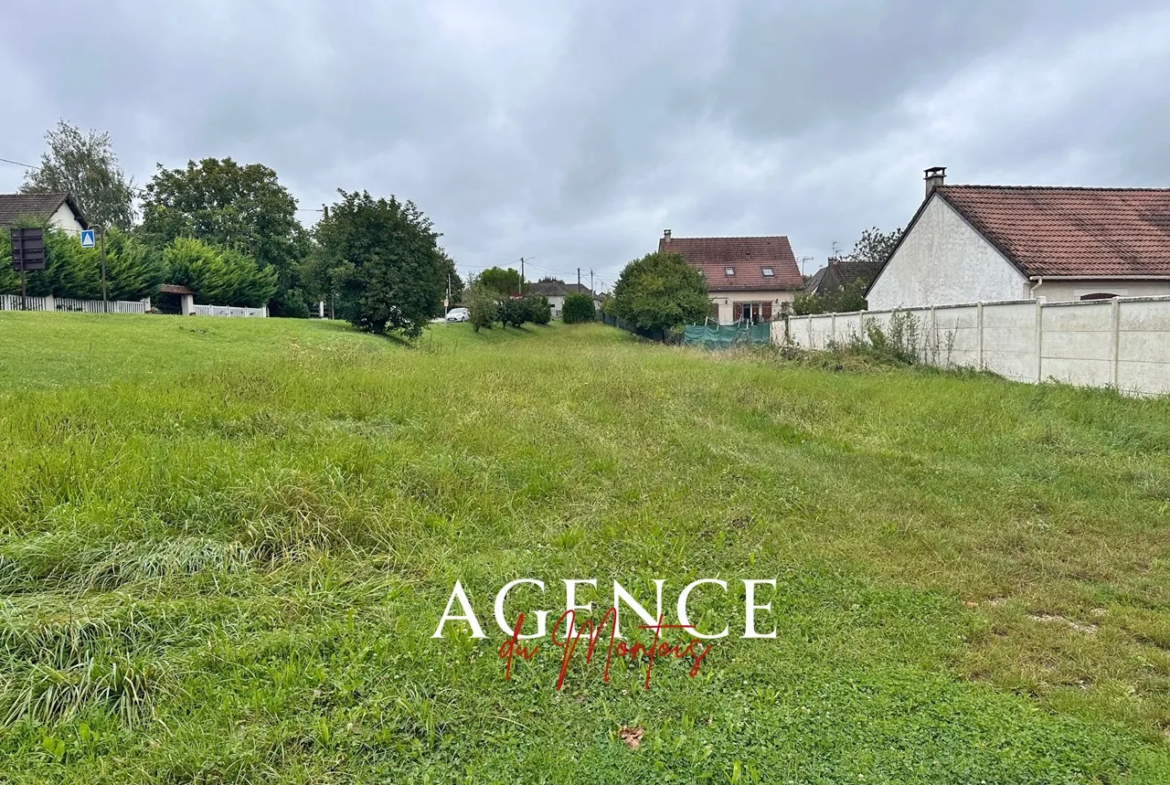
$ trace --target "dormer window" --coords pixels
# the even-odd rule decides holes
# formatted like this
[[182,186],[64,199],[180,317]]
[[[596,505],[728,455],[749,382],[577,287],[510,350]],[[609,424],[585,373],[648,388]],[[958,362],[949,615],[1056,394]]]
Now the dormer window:
[[733,267],[726,267],[725,270],[725,275],[728,276],[734,276],[735,274],[735,268]]
[[774,277],[774,267],[763,267],[762,272],[763,276],[768,277]]

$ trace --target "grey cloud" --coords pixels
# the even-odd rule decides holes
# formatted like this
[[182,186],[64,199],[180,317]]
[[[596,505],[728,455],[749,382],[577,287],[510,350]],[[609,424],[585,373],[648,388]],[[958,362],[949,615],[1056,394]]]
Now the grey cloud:
[[[0,42],[0,66],[26,120],[0,137],[0,156],[25,160],[39,156],[42,132],[59,118],[112,132],[122,163],[142,182],[157,162],[176,167],[190,158],[227,155],[273,166],[307,209],[332,199],[338,187],[411,198],[435,220],[451,253],[468,269],[533,257],[538,268],[573,277],[578,266],[598,270],[611,285],[624,262],[652,249],[663,227],[679,235],[786,233],[800,256],[824,257],[835,240],[847,249],[863,227],[904,225],[921,199],[921,168],[947,164],[955,181],[1163,185],[1170,183],[1170,155],[1164,150],[1170,107],[1159,82],[1170,64],[1170,20],[1158,2],[1099,3],[1088,0],[946,3],[931,0],[822,0],[818,2],[681,1],[540,3],[517,0],[443,0],[434,3],[204,2],[177,5],[131,0],[111,4],[44,0],[11,9],[6,27],[27,32]],[[0,190],[17,186],[21,172],[6,166],[0,173]]]

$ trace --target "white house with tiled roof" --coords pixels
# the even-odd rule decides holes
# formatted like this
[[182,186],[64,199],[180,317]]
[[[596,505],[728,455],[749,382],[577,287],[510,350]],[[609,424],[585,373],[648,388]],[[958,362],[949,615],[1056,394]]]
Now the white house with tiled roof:
[[724,325],[740,321],[768,321],[787,311],[796,294],[803,289],[804,282],[788,239],[784,236],[680,238],[673,237],[671,230],[666,230],[659,242],[659,253],[679,253],[688,263],[701,271],[706,279],[712,303],[712,318]]
[[0,228],[15,226],[25,221],[40,223],[46,223],[50,226],[71,233],[78,233],[89,226],[76,201],[69,193],[60,193],[0,194]]
[[945,167],[926,169],[926,197],[899,242],[865,295],[871,310],[1040,298],[1054,302],[1132,296],[1170,295],[1170,189],[945,185]]

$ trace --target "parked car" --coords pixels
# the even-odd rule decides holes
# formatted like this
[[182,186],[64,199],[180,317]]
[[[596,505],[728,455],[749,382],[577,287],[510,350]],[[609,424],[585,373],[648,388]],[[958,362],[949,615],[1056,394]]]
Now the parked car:
[[446,314],[446,322],[466,322],[470,320],[470,312],[468,308],[464,307],[458,307],[452,309]]

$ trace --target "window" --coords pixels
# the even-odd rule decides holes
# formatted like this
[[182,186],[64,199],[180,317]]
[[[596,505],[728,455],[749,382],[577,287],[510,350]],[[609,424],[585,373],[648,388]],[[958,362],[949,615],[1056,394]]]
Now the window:
[[726,267],[725,270],[725,275],[728,276],[734,276],[735,274],[735,268],[733,267]]
[[763,276],[768,277],[774,277],[774,271],[773,267],[763,267],[762,272]]

